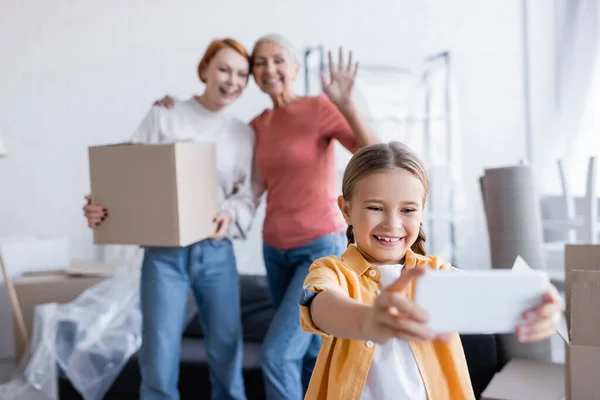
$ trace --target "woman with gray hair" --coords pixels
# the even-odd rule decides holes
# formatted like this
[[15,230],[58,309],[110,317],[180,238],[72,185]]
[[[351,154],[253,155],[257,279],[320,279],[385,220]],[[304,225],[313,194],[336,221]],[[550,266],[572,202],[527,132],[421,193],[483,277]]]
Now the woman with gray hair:
[[[253,186],[256,207],[266,191],[266,215],[263,228],[263,254],[271,293],[276,312],[264,340],[262,365],[267,399],[299,400],[303,398],[321,345],[321,338],[300,329],[298,302],[309,267],[318,258],[341,254],[345,248],[345,224],[336,204],[336,168],[334,146],[335,139],[353,153],[362,147],[378,142],[377,138],[367,127],[361,118],[351,98],[358,66],[352,59],[351,51],[346,61],[340,48],[338,66],[333,65],[331,52],[329,55],[329,77],[322,76],[324,96],[304,97],[296,95],[292,88],[301,67],[291,42],[280,35],[267,35],[257,40],[252,53],[252,73],[259,88],[271,98],[274,107],[264,111],[249,123],[256,134]],[[172,100],[167,97],[158,103],[168,107]]]
[[313,97],[301,97],[294,94],[293,85],[300,68],[296,54],[289,42],[279,35],[269,35],[257,40],[252,55],[252,74],[260,89],[271,97],[274,107],[263,112],[249,123],[256,133],[255,162],[255,193],[267,191],[267,208],[263,231],[263,253],[276,313],[263,343],[263,369],[268,399],[303,399],[321,344],[320,337],[303,332],[300,327],[298,301],[309,267],[316,259],[330,255],[341,255],[345,247],[345,224],[336,206],[336,168],[334,146],[335,139],[353,153],[362,147],[378,141],[362,121],[351,99],[358,65],[353,63],[351,51],[346,62],[340,48],[337,68],[333,65],[331,53],[329,53],[329,81],[322,76],[324,95]]

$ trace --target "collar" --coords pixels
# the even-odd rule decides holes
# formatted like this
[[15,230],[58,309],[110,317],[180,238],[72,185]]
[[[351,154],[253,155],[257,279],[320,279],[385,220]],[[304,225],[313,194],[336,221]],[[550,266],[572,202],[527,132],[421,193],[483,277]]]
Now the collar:
[[[363,275],[366,271],[373,267],[363,256],[360,252],[355,244],[350,244],[346,250],[341,257],[342,261],[348,266],[348,268],[354,272],[359,276]],[[411,249],[407,249],[405,256],[405,260],[404,265],[406,269],[410,269],[414,267],[417,263],[417,258],[415,254]]]

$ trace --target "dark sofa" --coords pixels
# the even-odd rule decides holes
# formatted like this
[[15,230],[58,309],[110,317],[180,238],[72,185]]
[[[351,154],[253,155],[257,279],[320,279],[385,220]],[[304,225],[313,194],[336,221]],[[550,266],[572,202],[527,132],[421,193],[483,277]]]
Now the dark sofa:
[[[260,368],[261,343],[273,313],[265,276],[255,275],[241,275],[242,322],[244,330],[244,376],[248,400],[264,400],[263,380]],[[202,331],[194,315],[196,307],[187,307],[190,311],[187,317],[188,323],[184,333],[182,345],[179,387],[182,400],[209,399],[210,387]],[[496,372],[500,370],[504,363],[501,350],[497,344],[496,337],[492,335],[463,335],[462,339],[474,389],[478,397]],[[140,378],[137,360],[134,355],[125,367],[105,397],[106,400],[129,400],[138,398],[138,391]],[[65,379],[59,379],[60,400],[78,400],[82,398]]]

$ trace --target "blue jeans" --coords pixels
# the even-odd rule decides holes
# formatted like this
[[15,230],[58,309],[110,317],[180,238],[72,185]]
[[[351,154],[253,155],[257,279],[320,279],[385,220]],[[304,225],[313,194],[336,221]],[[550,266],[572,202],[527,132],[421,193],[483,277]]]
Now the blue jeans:
[[139,360],[142,379],[140,400],[166,399],[179,400],[178,381],[182,333],[188,292],[191,287],[198,306],[198,314],[205,338],[211,385],[211,399],[246,399],[242,371],[242,334],[239,292],[239,282],[232,242],[227,239],[214,241],[208,239],[186,247],[146,248],[142,268],[141,284],[142,338]]
[[299,302],[304,282],[311,264],[318,258],[334,255],[341,255],[346,246],[345,235],[338,233],[323,236],[301,247],[287,250],[280,250],[263,244],[263,254],[273,302],[276,311],[263,342],[262,368],[265,379],[266,400],[303,400],[321,345],[321,337],[310,334],[300,329]]

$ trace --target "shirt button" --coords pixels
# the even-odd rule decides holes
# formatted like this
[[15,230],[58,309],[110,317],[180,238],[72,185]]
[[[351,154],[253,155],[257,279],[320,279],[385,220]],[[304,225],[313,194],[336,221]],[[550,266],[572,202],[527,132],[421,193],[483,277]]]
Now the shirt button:
[[372,348],[374,344],[372,341],[368,340],[367,342],[366,340],[366,347],[368,348]]
[[377,271],[373,269],[371,269],[370,271],[369,269],[369,274],[371,277],[375,277],[377,275]]
[[376,295],[380,295],[381,294],[381,290],[376,290]]

